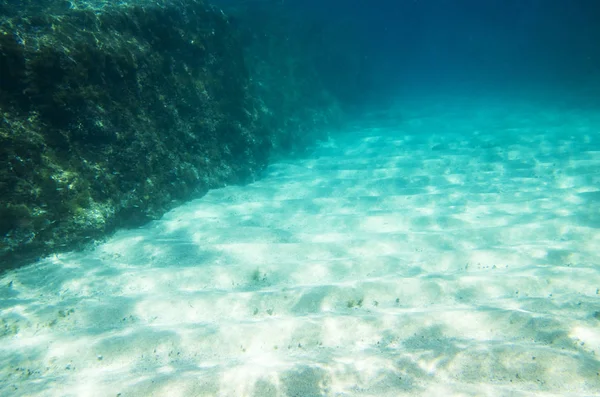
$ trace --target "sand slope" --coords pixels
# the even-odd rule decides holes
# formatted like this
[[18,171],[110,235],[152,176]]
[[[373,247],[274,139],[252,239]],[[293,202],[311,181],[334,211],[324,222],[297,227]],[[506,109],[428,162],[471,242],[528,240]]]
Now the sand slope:
[[166,214],[163,219],[140,229],[121,232],[93,251],[61,255],[4,275],[0,281],[0,395],[13,396],[432,396],[541,396],[600,395],[600,116],[590,111],[549,108],[533,104],[462,102],[449,109],[448,102],[399,103],[399,112],[372,116],[318,149],[311,158],[272,165],[263,180],[248,186],[222,188]]

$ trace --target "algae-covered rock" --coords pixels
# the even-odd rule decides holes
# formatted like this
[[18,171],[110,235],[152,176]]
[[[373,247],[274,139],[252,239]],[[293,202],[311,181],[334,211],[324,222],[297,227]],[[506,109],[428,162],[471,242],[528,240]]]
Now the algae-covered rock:
[[212,187],[251,180],[266,164],[270,143],[268,132],[259,121],[258,104],[249,94],[249,77],[237,33],[221,11],[196,0],[110,2],[106,1],[22,1],[18,6],[2,5],[0,21],[0,269],[58,250],[74,248],[105,235],[116,227],[136,225],[159,216],[178,202],[200,194]]

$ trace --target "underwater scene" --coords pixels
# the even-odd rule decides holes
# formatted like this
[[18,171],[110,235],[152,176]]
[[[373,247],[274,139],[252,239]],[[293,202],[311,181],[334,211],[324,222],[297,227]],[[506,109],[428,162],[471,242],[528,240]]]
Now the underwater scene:
[[0,396],[226,397],[413,396],[600,396],[600,2],[591,0],[0,0]]

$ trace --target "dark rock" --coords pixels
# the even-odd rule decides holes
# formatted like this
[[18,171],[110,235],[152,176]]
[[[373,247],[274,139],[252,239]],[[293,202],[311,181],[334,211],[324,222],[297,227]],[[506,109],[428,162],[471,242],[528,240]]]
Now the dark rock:
[[[227,184],[251,182],[266,165],[273,148],[284,150],[307,144],[310,128],[319,128],[330,116],[321,115],[322,120],[314,121],[316,112],[301,108],[299,102],[306,98],[285,99],[280,85],[262,93],[268,103],[283,107],[267,114],[248,69],[256,73],[260,62],[253,58],[249,69],[239,35],[225,14],[199,0],[177,1],[138,0],[119,6],[107,1],[23,1],[17,5],[3,4],[0,12],[0,51],[0,270],[58,251],[80,248],[120,227],[135,226],[156,218],[182,201],[204,194],[209,189]],[[319,106],[326,108],[334,101],[319,93]],[[305,93],[313,85],[303,79]],[[286,88],[298,87],[298,82],[290,81]],[[259,75],[270,75],[265,66]]]

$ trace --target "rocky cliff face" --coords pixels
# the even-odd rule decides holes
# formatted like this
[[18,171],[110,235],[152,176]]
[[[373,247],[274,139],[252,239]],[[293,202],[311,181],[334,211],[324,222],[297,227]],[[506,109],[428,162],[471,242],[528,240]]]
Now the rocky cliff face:
[[[231,183],[252,181],[267,163],[273,147],[300,134],[284,129],[281,120],[302,116],[302,107],[289,101],[287,114],[273,115],[256,95],[238,33],[224,13],[198,0],[135,1],[114,6],[109,2],[68,2],[58,0],[40,7],[40,2],[24,2],[20,9],[4,6],[0,20],[0,270],[53,252],[80,247],[105,235],[118,227],[134,226],[158,217],[181,201],[201,195],[209,189]],[[290,137],[275,136],[290,133]]]

